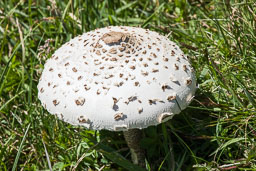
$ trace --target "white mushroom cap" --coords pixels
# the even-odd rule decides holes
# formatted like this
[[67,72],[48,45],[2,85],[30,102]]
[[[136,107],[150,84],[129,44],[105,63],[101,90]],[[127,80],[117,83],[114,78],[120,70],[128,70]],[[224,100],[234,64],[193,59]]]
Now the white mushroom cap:
[[191,66],[187,58],[176,44],[172,42],[166,37],[155,32],[140,28],[122,26],[120,27],[114,26],[94,30],[74,38],[65,44],[56,51],[51,58],[47,60],[46,64],[38,85],[38,96],[42,104],[51,114],[55,114],[66,122],[75,125],[81,125],[90,129],[99,130],[103,129],[119,131],[134,128],[145,128],[151,125],[156,125],[172,118],[174,114],[177,114],[187,107],[194,95],[196,88],[196,80]]

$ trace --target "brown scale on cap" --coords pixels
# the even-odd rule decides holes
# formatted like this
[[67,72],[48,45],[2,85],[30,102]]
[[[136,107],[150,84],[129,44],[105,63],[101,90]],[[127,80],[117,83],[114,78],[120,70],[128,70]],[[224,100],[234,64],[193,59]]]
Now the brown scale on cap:
[[174,66],[175,70],[179,70],[179,68],[178,64],[174,64]]
[[109,45],[116,44],[120,44],[122,42],[128,42],[130,38],[130,34],[126,33],[111,31],[112,32],[105,33],[101,38],[101,40],[105,41],[103,42]]
[[111,48],[109,51],[110,54],[117,54],[117,50],[115,48]]
[[125,52],[126,54],[130,54],[130,50],[127,49]]
[[98,88],[96,93],[97,95],[101,94],[101,92]]
[[130,66],[129,68],[133,70],[137,69],[136,68],[135,66]]
[[126,49],[126,47],[120,47],[117,49],[121,52],[125,51]]
[[79,123],[87,123],[89,120],[85,118],[83,117],[85,116],[80,116],[78,119]]
[[103,46],[101,44],[97,43],[96,46],[96,48],[102,48]]
[[148,64],[146,63],[143,64],[144,67],[148,67]]
[[73,72],[77,72],[77,70],[74,66],[72,69]]
[[168,101],[171,101],[176,99],[176,95],[169,95],[167,98]]
[[69,62],[65,63],[65,66],[68,66],[69,64]]
[[149,99],[148,101],[150,105],[155,104],[156,104],[156,102],[164,103],[164,101],[159,99]]
[[110,74],[109,74],[105,76],[105,79],[108,79],[114,77],[114,75]]
[[76,79],[80,80],[84,77],[80,76]]
[[143,108],[141,107],[139,109],[138,107],[138,112],[140,115],[143,111]]
[[125,83],[122,81],[118,83],[113,84],[115,85],[113,86],[120,87]]
[[124,116],[122,112],[118,112],[120,113],[116,113],[114,116],[114,119],[117,121],[123,118]]
[[71,84],[70,81],[67,81],[66,84],[69,85]]
[[144,71],[141,71],[141,74],[144,76],[148,76],[149,73]]
[[107,50],[103,48],[102,51],[104,53],[108,52],[107,51]]
[[114,97],[112,97],[114,104],[117,104],[120,99],[121,98],[118,99]]
[[153,57],[156,58],[157,58],[157,55],[154,53],[152,53]]
[[93,73],[93,76],[99,76],[101,74],[95,73]]
[[119,107],[117,105],[118,102],[121,98],[118,99],[114,97],[112,97],[113,101],[113,105],[112,108],[114,111],[118,111],[119,109]]
[[64,118],[64,117],[62,113],[60,114],[62,121]]
[[155,104],[156,104],[156,101],[155,101],[151,99],[148,100],[148,101],[150,105]]
[[136,86],[140,86],[140,84],[137,80],[134,84]]
[[79,97],[79,98],[75,100],[76,105],[79,106],[83,106],[85,102],[85,98],[81,97]]
[[84,44],[84,48],[85,47],[90,43],[88,42]]
[[162,100],[160,99],[153,99],[154,101],[162,103],[166,103]]
[[74,89],[75,94],[76,93],[79,92],[79,89]]
[[101,62],[97,62],[99,63],[95,63],[95,65],[99,65],[103,63]]
[[86,91],[90,90],[90,87],[86,84],[84,84],[84,87]]
[[134,48],[131,48],[132,54],[134,54],[136,52]]
[[53,68],[50,68],[49,71],[52,72],[53,70]]
[[163,91],[164,93],[166,89],[170,89],[170,86],[166,84],[163,84],[161,87]]
[[171,52],[171,56],[174,56],[175,55],[175,51],[172,50]]
[[183,68],[184,69],[182,70],[187,71],[187,67],[184,63]]
[[98,50],[97,49],[96,54],[99,56],[101,56],[101,52]]
[[129,103],[134,101],[137,100],[137,96],[130,96],[127,101],[123,102],[128,105]]
[[111,61],[117,61],[117,58],[114,57],[109,60]]
[[55,106],[57,106],[60,102],[56,100],[53,100],[54,107]]
[[159,72],[159,69],[152,69],[153,74],[154,73]]
[[44,91],[44,89],[42,87],[40,90],[40,93],[43,93]]
[[192,79],[191,78],[187,78],[185,81],[186,86],[187,85],[190,85],[192,83]]

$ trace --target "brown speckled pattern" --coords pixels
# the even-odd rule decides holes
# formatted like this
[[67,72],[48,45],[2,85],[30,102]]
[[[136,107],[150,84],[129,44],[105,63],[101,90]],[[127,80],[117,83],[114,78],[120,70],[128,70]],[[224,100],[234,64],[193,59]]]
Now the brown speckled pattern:
[[114,26],[95,30],[76,37],[68,42],[58,49],[46,63],[40,80],[38,86],[38,96],[42,104],[51,114],[55,114],[61,119],[74,125],[82,125],[88,128],[97,130],[104,129],[120,131],[132,128],[144,128],[152,125],[156,125],[171,118],[185,108],[190,102],[194,95],[196,88],[196,82],[192,67],[189,63],[187,58],[176,44],[165,37],[155,32],[140,28],[120,26],[121,27]]

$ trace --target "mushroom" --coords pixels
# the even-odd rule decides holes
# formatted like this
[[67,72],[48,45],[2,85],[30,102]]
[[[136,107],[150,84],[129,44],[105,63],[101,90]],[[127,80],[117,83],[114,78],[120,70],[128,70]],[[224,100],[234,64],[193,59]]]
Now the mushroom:
[[104,129],[114,131],[123,131],[125,139],[131,151],[132,159],[135,164],[144,165],[145,156],[143,151],[138,144],[141,136],[141,129],[162,123],[167,121],[187,107],[193,98],[196,88],[196,79],[192,68],[187,58],[176,44],[166,37],[147,29],[123,26],[112,26],[94,30],[74,38],[58,49],[46,63],[38,85],[38,97],[45,108],[52,114],[57,115],[60,119],[73,125],[80,125],[89,129],[98,130]]

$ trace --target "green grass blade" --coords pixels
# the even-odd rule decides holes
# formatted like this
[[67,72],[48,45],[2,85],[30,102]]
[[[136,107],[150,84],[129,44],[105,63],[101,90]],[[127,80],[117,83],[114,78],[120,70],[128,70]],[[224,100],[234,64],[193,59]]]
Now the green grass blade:
[[120,166],[121,166],[126,169],[130,171],[144,171],[146,170],[138,166],[133,164],[129,161],[119,154],[115,152],[116,151],[112,149],[112,148],[105,145],[101,143],[99,143],[97,147],[98,149],[99,147],[98,151],[99,151],[103,154],[109,159]]
[[23,144],[25,140],[30,127],[30,124],[29,124],[26,129],[25,133],[20,144],[16,157],[12,168],[12,171],[15,171],[17,166],[20,155],[21,152],[23,148]]
[[145,28],[150,22],[157,13],[164,7],[165,3],[162,3],[155,11],[154,13],[149,16],[141,26],[143,28]]

